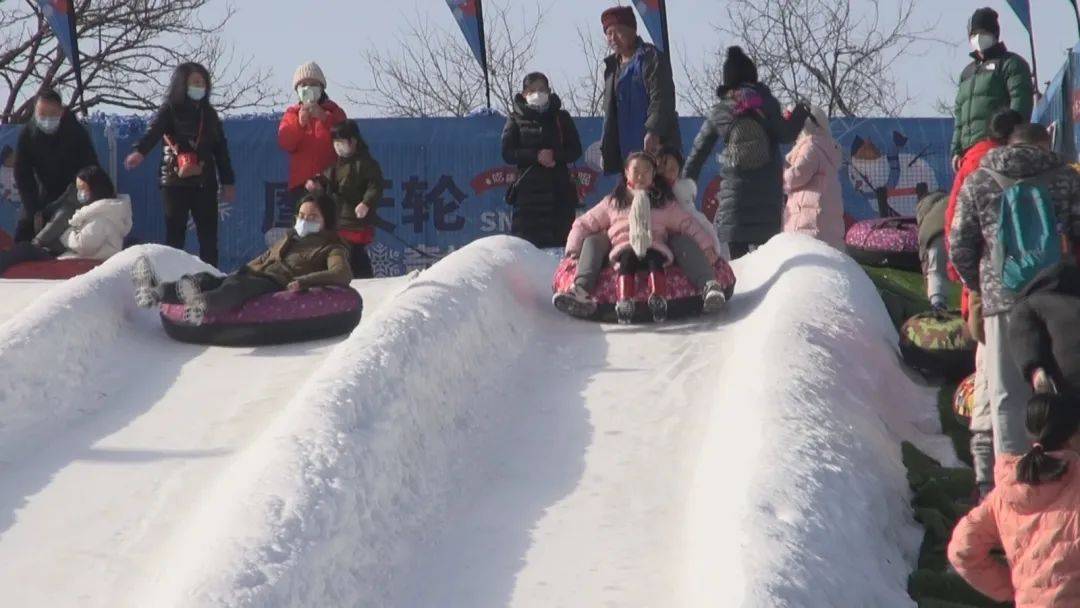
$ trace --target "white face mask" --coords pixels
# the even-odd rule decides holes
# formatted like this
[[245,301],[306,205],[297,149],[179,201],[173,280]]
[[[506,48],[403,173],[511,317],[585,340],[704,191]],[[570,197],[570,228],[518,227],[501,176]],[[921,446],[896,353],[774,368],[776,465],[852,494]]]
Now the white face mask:
[[50,135],[55,133],[58,131],[60,124],[60,117],[35,117],[36,124],[41,131]]
[[970,36],[970,43],[973,50],[977,52],[984,52],[994,46],[997,42],[996,37],[991,34],[981,33]]
[[550,97],[547,92],[532,92],[525,96],[526,101],[529,106],[534,109],[541,110],[546,109],[549,103]]
[[353,151],[352,146],[348,141],[334,141],[333,145],[336,153],[340,157],[346,157],[351,156]]
[[300,101],[305,104],[314,104],[318,102],[322,95],[322,87],[317,85],[301,85],[297,90]]
[[90,195],[87,191],[83,190],[78,190],[76,196],[77,200],[81,205],[85,205],[90,202]]
[[317,221],[306,220],[298,218],[295,225],[295,230],[298,236],[303,237],[317,233],[322,229],[322,224]]
[[194,101],[198,102],[205,98],[206,90],[204,87],[199,87],[189,86],[187,90],[188,97]]

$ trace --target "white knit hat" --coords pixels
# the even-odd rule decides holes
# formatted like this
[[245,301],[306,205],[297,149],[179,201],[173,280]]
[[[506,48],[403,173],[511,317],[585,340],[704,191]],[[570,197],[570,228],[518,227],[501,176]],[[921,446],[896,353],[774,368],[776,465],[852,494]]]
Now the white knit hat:
[[326,84],[326,79],[320,66],[314,62],[308,62],[298,67],[294,74],[292,84],[294,90],[300,82],[306,79],[313,79],[318,81],[325,90]]

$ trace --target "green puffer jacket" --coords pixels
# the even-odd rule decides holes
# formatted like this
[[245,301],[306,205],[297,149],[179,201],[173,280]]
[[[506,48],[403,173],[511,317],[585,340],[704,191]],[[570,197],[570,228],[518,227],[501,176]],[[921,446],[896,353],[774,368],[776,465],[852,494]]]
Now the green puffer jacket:
[[[339,158],[337,163],[327,170],[328,193],[334,199],[339,211],[338,222],[338,229],[359,231],[375,225],[377,205],[383,197],[384,181],[380,165],[372,156],[366,144],[361,140],[355,153],[348,158]],[[363,219],[357,218],[355,208],[361,201],[368,206],[369,212]]]
[[971,54],[973,61],[962,73],[955,104],[955,124],[952,142],[953,155],[961,155],[974,144],[987,137],[989,122],[994,114],[1003,109],[1010,108],[1020,113],[1026,120],[1030,120],[1034,104],[1032,79],[1029,66],[1021,56],[1007,51],[1003,43],[999,43],[986,51],[981,58],[976,52]]

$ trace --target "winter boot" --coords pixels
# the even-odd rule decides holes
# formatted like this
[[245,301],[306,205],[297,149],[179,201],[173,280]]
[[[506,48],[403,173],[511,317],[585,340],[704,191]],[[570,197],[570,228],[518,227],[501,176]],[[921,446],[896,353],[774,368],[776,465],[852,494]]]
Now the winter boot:
[[666,296],[666,273],[662,270],[653,270],[649,275],[650,297],[649,295],[648,304],[654,320],[657,323],[665,321],[667,317],[668,307]]
[[714,314],[720,311],[726,304],[727,298],[721,285],[716,281],[709,281],[706,285],[702,295],[703,299],[703,310],[704,314]]
[[158,278],[147,256],[139,256],[134,263],[131,273],[132,279],[135,289],[135,297],[137,306],[144,308],[151,308],[159,303],[159,296],[157,290],[159,283]]
[[205,296],[202,292],[196,280],[192,277],[188,276],[183,276],[177,283],[177,292],[181,300],[184,304],[184,309],[183,318],[186,323],[196,326],[202,325],[206,312],[206,303]]
[[618,324],[627,325],[632,323],[635,311],[635,303],[634,299],[635,291],[635,277],[632,273],[628,275],[620,275],[618,278],[618,300],[615,307]]
[[568,292],[556,293],[553,297],[553,305],[560,311],[571,316],[579,318],[589,318],[594,314],[597,308],[597,301],[589,293],[585,288],[575,284]]

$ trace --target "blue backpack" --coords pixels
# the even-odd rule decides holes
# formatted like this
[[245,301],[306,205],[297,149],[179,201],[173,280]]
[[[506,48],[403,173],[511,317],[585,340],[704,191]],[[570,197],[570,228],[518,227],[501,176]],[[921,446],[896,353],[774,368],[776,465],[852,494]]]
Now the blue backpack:
[[1028,178],[1016,180],[990,170],[986,170],[1002,189],[996,245],[992,253],[993,266],[1001,273],[1003,286],[1015,293],[1021,291],[1040,271],[1061,261],[1063,245],[1063,230],[1057,218],[1056,208],[1048,190],[1049,178],[1058,171],[1071,169],[1066,167],[1056,169]]

